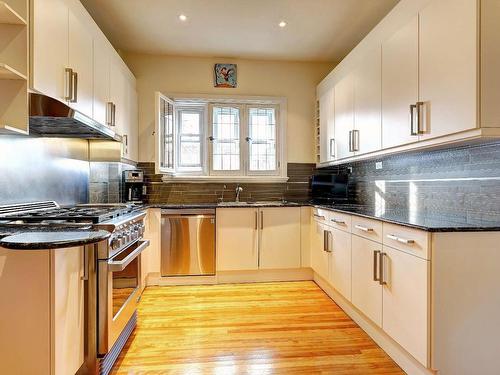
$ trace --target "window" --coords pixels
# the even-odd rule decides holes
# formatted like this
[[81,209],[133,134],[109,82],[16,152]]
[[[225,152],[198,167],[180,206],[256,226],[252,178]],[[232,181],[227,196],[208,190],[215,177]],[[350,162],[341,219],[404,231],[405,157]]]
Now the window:
[[285,123],[284,118],[286,114],[286,102],[279,98],[254,99],[222,98],[192,98],[184,99],[178,98],[172,100],[157,92],[158,128],[159,140],[157,158],[158,172],[168,174],[169,178],[180,179],[185,178],[215,180],[237,179],[239,181],[261,179],[265,177],[273,179],[286,179],[286,168],[282,162],[284,155],[284,145]]
[[194,107],[196,108],[190,107],[185,108],[181,107],[176,109],[177,118],[178,140],[178,159],[177,170],[193,172],[200,171],[203,169],[202,160],[202,144],[204,108]]

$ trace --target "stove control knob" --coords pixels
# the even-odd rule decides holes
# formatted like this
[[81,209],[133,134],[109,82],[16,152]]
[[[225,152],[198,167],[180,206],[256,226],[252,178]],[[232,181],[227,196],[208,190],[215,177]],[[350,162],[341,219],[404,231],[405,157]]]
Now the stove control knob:
[[111,241],[111,249],[115,250],[119,248],[120,246],[120,241],[118,237],[114,237]]

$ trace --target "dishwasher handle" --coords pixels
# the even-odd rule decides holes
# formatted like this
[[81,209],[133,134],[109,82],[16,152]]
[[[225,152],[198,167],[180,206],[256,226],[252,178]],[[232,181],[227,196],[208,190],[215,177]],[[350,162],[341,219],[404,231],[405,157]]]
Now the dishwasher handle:
[[215,215],[211,214],[199,214],[201,215],[193,214],[177,215],[167,214],[161,214],[162,218],[174,219],[187,218],[191,218],[210,219],[214,219],[215,217]]

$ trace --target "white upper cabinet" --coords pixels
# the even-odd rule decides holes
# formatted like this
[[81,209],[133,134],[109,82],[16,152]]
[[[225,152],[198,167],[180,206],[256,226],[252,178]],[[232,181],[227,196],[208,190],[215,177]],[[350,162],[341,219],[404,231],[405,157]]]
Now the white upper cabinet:
[[110,61],[109,48],[106,42],[100,38],[94,38],[94,96],[93,101],[94,119],[100,123],[110,126],[112,125],[111,113],[110,100]]
[[[387,40],[382,43],[382,148],[388,148],[418,141],[418,135],[415,125],[412,133],[410,110],[415,110],[418,99],[418,17],[415,16]],[[410,109],[410,105],[415,106]]]
[[320,146],[320,163],[331,161],[335,159],[336,148],[335,143],[335,129],[334,106],[334,89],[332,88],[319,97],[320,119],[320,137],[321,141]]
[[68,59],[68,65],[72,70],[72,96],[69,101],[69,105],[76,110],[90,117],[93,117],[93,37],[83,18],[85,10],[79,1],[71,4],[69,11],[68,26],[68,44],[69,48]]
[[65,69],[69,68],[68,63],[68,9],[65,0],[33,0],[32,7],[32,49],[32,57],[33,61],[31,79],[32,88],[36,91],[43,93],[61,101],[67,101],[67,96],[69,93],[67,89],[69,76],[65,73]]
[[335,133],[335,140],[337,152],[336,159],[340,159],[355,155],[354,154],[353,144],[354,118],[354,88],[353,75],[350,74],[340,80],[335,86],[334,105]]
[[[496,22],[500,17],[500,7],[497,0],[401,0],[394,8],[372,31],[317,87],[318,99],[332,87],[335,91],[335,141],[338,149],[334,161],[364,155],[379,155],[425,147],[446,146],[453,142],[464,143],[477,138],[500,138],[500,111],[498,104],[500,100],[500,75],[497,70],[500,63],[500,30]],[[321,135],[320,147],[328,147],[327,132]],[[351,85],[348,81],[350,76],[354,76],[353,100],[350,96]],[[333,161],[324,159],[319,161],[324,164]]]
[[419,13],[419,85],[421,108],[419,109],[422,120],[423,139],[455,133],[474,128],[478,125],[477,118],[477,84],[478,70],[477,66],[478,38],[478,5],[476,0],[434,0]]
[[381,146],[381,80],[382,76],[381,67],[381,51],[379,47],[368,53],[355,70],[354,75],[354,119],[353,146],[355,153],[365,153],[380,150]]

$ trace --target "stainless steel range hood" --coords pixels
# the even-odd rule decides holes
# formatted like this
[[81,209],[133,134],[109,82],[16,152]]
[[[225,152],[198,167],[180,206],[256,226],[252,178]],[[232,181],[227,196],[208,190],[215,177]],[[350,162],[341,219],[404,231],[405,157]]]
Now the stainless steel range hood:
[[30,109],[30,116],[29,120],[30,134],[43,137],[79,138],[86,139],[95,139],[110,140],[120,142],[122,141],[122,137],[114,132],[112,129],[73,109],[61,102],[48,96],[35,93],[30,93],[29,101]]

